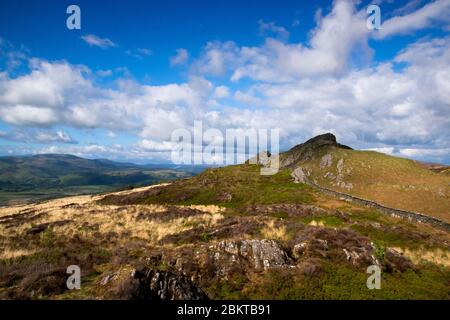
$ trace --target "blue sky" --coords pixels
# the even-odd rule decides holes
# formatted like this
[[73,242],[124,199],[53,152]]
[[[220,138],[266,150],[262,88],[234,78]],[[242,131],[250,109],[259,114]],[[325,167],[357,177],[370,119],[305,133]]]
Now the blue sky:
[[[281,129],[281,148],[287,148],[319,133],[334,132],[339,140],[356,148],[368,149],[423,160],[450,163],[450,38],[450,0],[422,1],[205,1],[16,1],[0,1],[0,154],[69,153],[87,157],[142,162],[170,162],[171,132],[179,128],[191,129],[194,121],[203,121],[205,127],[224,131],[229,128]],[[369,30],[366,26],[366,7],[374,3],[381,8],[382,30]],[[66,9],[72,3],[81,8],[81,30],[68,30]]]

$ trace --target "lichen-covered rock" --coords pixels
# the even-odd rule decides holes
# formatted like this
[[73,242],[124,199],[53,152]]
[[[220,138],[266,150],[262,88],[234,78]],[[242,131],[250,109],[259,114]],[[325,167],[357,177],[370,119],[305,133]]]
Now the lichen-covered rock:
[[219,273],[226,274],[237,267],[244,270],[247,269],[266,270],[272,268],[285,266],[292,263],[286,253],[275,241],[263,239],[264,240],[224,240],[210,247],[212,257],[219,272]]
[[248,161],[249,164],[256,164],[261,165],[266,167],[270,166],[271,160],[271,156],[270,152],[266,151],[262,151],[252,158],[251,157]]
[[325,169],[323,168],[330,167],[332,164],[332,155],[330,154],[326,154],[321,158],[320,165],[320,169]]
[[343,181],[338,181],[337,180],[336,185],[339,187],[343,189],[349,190],[353,189],[353,184],[349,182],[347,183]]
[[297,167],[291,174],[291,175],[294,179],[294,183],[306,183],[307,181],[307,176],[302,167]]
[[344,160],[342,158],[338,161],[337,165],[337,169],[339,174],[342,174],[344,171]]

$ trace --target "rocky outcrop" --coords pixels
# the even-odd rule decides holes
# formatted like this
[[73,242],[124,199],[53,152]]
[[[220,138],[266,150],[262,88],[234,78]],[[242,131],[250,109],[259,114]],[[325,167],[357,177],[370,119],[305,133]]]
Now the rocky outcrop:
[[292,148],[288,151],[281,154],[280,157],[280,165],[282,168],[287,167],[291,167],[299,162],[306,161],[312,159],[317,152],[318,151],[326,147],[333,147],[347,149],[351,149],[350,147],[337,143],[336,138],[333,134],[329,133],[325,133],[327,134],[319,135],[307,141]]
[[267,151],[262,151],[252,158],[251,157],[248,161],[249,164],[256,164],[261,165],[269,168],[271,159],[270,160],[271,154],[271,153]]
[[307,175],[302,167],[297,167],[291,174],[291,175],[294,179],[294,183],[306,183],[307,181]]
[[185,276],[169,271],[155,270],[145,268],[141,270],[136,269],[132,271],[130,278],[121,285],[118,295],[120,298],[140,300],[202,300],[209,299],[205,292],[193,283],[190,279]]
[[282,267],[292,263],[286,253],[275,241],[263,239],[264,240],[224,240],[210,247],[211,257],[217,267],[217,274],[227,275],[232,271],[238,269],[244,270],[248,269],[265,270],[278,267]]
[[332,164],[332,155],[330,154],[326,154],[321,158],[320,165],[320,169],[325,169],[323,168],[330,167]]
[[[344,168],[344,159],[340,158],[336,165],[337,170],[336,174],[330,171],[328,171],[322,176],[326,179],[330,180],[331,186],[336,186],[343,189],[350,190],[354,187],[352,183],[344,181],[345,176],[351,174],[351,168]],[[320,164],[320,169],[322,170],[328,168],[326,167],[331,167],[332,163],[332,157],[330,154],[326,154],[326,155],[322,157]]]

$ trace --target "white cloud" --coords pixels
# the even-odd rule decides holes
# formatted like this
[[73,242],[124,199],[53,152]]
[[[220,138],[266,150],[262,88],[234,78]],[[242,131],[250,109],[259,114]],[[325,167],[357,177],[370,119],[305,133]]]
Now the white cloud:
[[233,67],[239,57],[239,49],[234,42],[230,41],[224,42],[208,42],[204,48],[202,56],[194,62],[193,66],[193,70],[201,74],[207,75],[220,76],[224,75],[227,70],[231,67]]
[[138,59],[142,59],[146,56],[150,56],[152,55],[152,51],[150,49],[144,48],[139,48],[135,50],[127,50],[124,52],[128,55]]
[[114,73],[110,70],[98,70],[96,73],[101,77],[108,77],[112,75]]
[[142,139],[138,144],[139,147],[147,151],[153,151],[157,152],[168,151],[177,150],[178,148],[178,144],[174,142],[168,141],[157,141],[146,139]]
[[436,149],[416,148],[403,148],[399,150],[400,154],[408,157],[419,158],[427,156],[438,157],[447,157],[450,153],[450,148]]
[[[288,83],[256,83],[246,91],[236,91],[233,97],[242,104],[243,108],[222,107],[214,111],[207,111],[210,97],[223,96],[229,91],[227,87],[214,87],[210,81],[200,77],[192,77],[189,83],[160,86],[149,86],[126,80],[119,81],[118,90],[96,88],[87,77],[89,72],[76,72],[80,67],[66,65],[60,70],[73,69],[71,73],[84,87],[85,92],[92,91],[87,101],[79,94],[73,94],[63,85],[49,97],[60,96],[63,103],[54,103],[55,98],[37,99],[39,103],[29,109],[19,105],[12,107],[2,106],[0,116],[5,121],[15,125],[30,126],[61,124],[77,128],[104,128],[108,130],[132,131],[138,134],[145,140],[157,142],[168,141],[173,130],[181,128],[190,128],[194,120],[203,119],[206,126],[220,128],[280,128],[286,148],[313,135],[329,131],[333,132],[343,141],[356,147],[375,144],[380,148],[390,148],[394,145],[404,145],[415,144],[422,148],[438,141],[445,145],[449,132],[448,106],[450,88],[449,69],[450,46],[446,38],[415,43],[401,52],[395,60],[409,64],[397,72],[391,64],[381,64],[375,67],[352,71],[345,76],[335,78],[305,79]],[[15,94],[13,99],[4,90],[0,102],[22,101],[22,94]],[[28,81],[32,74],[13,79],[2,77],[1,87],[8,87],[8,81]],[[54,72],[43,72],[39,69],[39,77],[46,75],[47,80],[38,82],[49,84],[59,79],[53,79]],[[54,64],[41,62],[36,64],[50,70],[61,67],[58,62]],[[428,58],[423,52],[433,52],[432,63],[423,61],[421,57]],[[263,109],[254,109],[261,104]],[[153,149],[160,148],[153,144]]]
[[[200,115],[200,109],[206,102],[201,98],[212,89],[212,84],[208,81],[199,77],[192,77],[189,83],[183,84],[171,84],[163,86],[154,86],[142,85],[131,80],[121,79],[117,81],[117,89],[106,89],[95,84],[89,69],[81,66],[74,66],[64,62],[50,62],[39,60],[33,60],[31,72],[11,79],[6,73],[0,74],[0,119],[13,125],[20,126],[52,126],[58,124],[76,128],[104,128],[110,130],[122,130],[141,133],[146,136],[152,132],[159,136],[170,136],[171,126],[164,126],[165,116],[181,120],[189,114],[194,115],[196,109]],[[162,115],[157,124],[153,119],[156,115]],[[147,128],[146,124],[156,126],[160,129]]]
[[250,93],[248,92],[244,92],[237,90],[234,95],[234,99],[240,102],[242,102],[248,105],[257,105],[262,102],[261,101],[261,100]]
[[139,54],[146,56],[148,56],[152,55],[152,50],[151,50],[147,48],[138,48],[137,51]]
[[189,58],[189,54],[187,50],[183,48],[180,48],[176,50],[176,55],[170,58],[170,62],[171,66],[181,65],[185,64],[188,60]]
[[382,147],[378,148],[372,148],[366,149],[370,151],[375,151],[381,153],[387,154],[389,155],[393,155],[395,150],[395,148],[391,147]]
[[41,132],[37,133],[35,137],[36,141],[40,142],[49,143],[55,142],[66,143],[75,143],[77,142],[72,139],[72,137],[63,131],[58,131],[53,133],[51,132]]
[[85,68],[70,65],[64,62],[50,63],[42,60],[32,59],[30,63],[31,65],[31,73],[12,79],[5,75],[0,78],[0,105],[12,106],[23,105],[38,107],[56,108],[61,107],[64,103],[65,97],[70,94],[70,90],[78,90],[89,91],[90,84],[83,74],[86,70]]
[[55,111],[49,108],[40,108],[27,105],[15,105],[13,106],[5,106],[0,109],[0,118],[4,121],[16,125],[46,126],[49,126],[57,122],[58,122],[58,117]]
[[287,40],[289,37],[289,33],[284,27],[276,25],[274,22],[267,22],[267,23],[262,20],[258,20],[259,27],[259,31],[261,35],[266,36],[273,36],[282,40]]
[[443,21],[450,22],[450,17],[448,13],[450,9],[450,0],[437,0],[427,4],[417,10],[402,16],[395,16],[387,20],[382,24],[381,28],[382,29],[375,33],[376,38],[380,39],[397,34],[407,34],[423,28],[430,27],[435,21]]
[[93,46],[105,49],[113,47],[114,47],[118,46],[108,38],[102,38],[92,34],[87,35],[83,36],[80,38],[85,41],[89,46]]
[[63,146],[59,145],[51,145],[36,149],[23,147],[12,149],[7,146],[0,145],[0,153],[6,153],[11,155],[18,154],[59,154],[64,153],[86,158],[98,159],[99,158],[106,158],[121,161],[129,161],[146,164],[150,162],[159,163],[170,161],[170,152],[160,151],[148,151],[136,145],[127,147],[117,144],[110,145],[90,144],[88,145],[67,145]]
[[[212,42],[207,44],[202,55],[197,61],[195,70],[201,74],[224,75],[228,71],[232,72],[230,79],[235,82],[247,77],[256,81],[279,82],[288,82],[305,77],[342,75],[348,68],[348,61],[351,54],[358,50],[363,56],[370,57],[371,52],[367,44],[369,33],[365,23],[366,16],[364,11],[357,12],[351,1],[336,1],[330,13],[321,19],[317,27],[311,32],[311,36],[307,45],[299,43],[295,44],[288,44],[273,38],[268,38],[262,47],[239,47],[233,42]],[[275,26],[264,24],[265,29]]]
[[214,97],[218,98],[219,99],[225,98],[229,96],[230,95],[229,88],[226,86],[220,85],[222,86],[217,86],[214,91]]
[[12,132],[0,132],[0,137],[7,140],[19,142],[32,143],[46,144],[53,143],[76,144],[78,142],[73,139],[70,135],[65,132],[61,130],[56,131],[51,131],[47,130],[45,131],[27,130],[15,130]]

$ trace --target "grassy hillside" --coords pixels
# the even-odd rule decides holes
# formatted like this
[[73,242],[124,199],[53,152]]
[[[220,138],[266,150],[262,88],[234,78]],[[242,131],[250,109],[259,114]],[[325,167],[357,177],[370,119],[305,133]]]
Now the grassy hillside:
[[375,201],[387,206],[428,214],[450,222],[450,176],[440,173],[436,173],[421,166],[417,162],[370,151],[363,151],[349,150],[333,147],[318,151],[313,158],[297,164],[303,167],[310,172],[309,179],[324,187]]
[[208,205],[213,204],[233,208],[241,208],[253,204],[300,203],[308,204],[315,203],[320,195],[310,187],[293,183],[289,170],[283,170],[275,176],[260,176],[260,167],[253,165],[244,164],[219,168],[211,168],[194,177],[175,181],[170,185],[160,189],[156,188],[151,194],[145,193],[140,196],[134,195],[130,198],[124,197],[120,198],[106,197],[104,201],[114,203],[119,200],[121,204],[153,204]]

